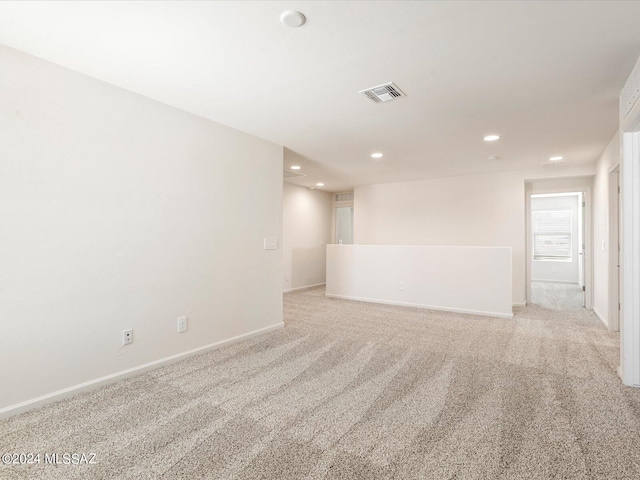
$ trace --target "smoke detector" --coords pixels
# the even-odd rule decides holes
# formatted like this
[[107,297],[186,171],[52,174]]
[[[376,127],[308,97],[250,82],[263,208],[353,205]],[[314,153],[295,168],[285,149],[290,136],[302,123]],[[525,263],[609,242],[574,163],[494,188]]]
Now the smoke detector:
[[394,82],[389,82],[379,86],[373,87],[360,91],[359,93],[363,94],[375,103],[380,103],[389,101],[397,99],[397,98],[406,96],[406,94],[400,90],[398,86]]
[[291,27],[299,27],[303,25],[306,21],[306,17],[301,12],[295,11],[286,11],[280,15],[280,21],[285,25]]

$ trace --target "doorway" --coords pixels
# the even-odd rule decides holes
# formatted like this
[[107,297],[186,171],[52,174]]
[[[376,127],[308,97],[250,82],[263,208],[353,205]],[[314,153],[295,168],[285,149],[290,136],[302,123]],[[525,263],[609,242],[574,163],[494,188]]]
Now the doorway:
[[535,194],[530,195],[530,217],[529,236],[531,248],[530,277],[530,299],[531,303],[547,308],[559,310],[568,310],[586,307],[585,254],[585,193],[581,191],[557,193]]
[[331,231],[333,244],[348,245],[354,244],[355,240],[354,225],[354,192],[345,192],[343,193],[335,194],[332,199],[332,222]]
[[335,243],[349,245],[353,244],[353,228],[354,206],[340,206],[336,207],[335,214],[336,221],[335,230],[336,234]]

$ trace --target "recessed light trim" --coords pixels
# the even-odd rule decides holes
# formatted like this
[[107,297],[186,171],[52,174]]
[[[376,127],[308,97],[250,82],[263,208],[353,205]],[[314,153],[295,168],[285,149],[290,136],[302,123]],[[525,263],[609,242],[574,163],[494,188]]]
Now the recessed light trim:
[[315,185],[319,187],[325,186],[324,185],[324,183],[320,182]]
[[559,161],[563,160],[563,156],[553,156],[549,158],[549,161]]
[[383,157],[383,153],[377,152],[376,153],[372,153],[371,156],[371,157],[376,159],[381,158]]
[[301,167],[297,165],[294,165],[289,168],[292,170],[300,170],[301,168]]
[[488,135],[484,137],[484,141],[490,142],[498,140],[500,137],[500,136],[493,134],[492,135]]

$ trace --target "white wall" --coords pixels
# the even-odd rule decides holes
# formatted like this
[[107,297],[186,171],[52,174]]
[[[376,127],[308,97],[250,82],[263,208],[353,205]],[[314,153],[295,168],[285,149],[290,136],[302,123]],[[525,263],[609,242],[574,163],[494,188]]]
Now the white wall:
[[372,245],[328,245],[327,250],[327,296],[372,302],[412,306],[438,310],[504,317],[512,317],[511,249],[496,247],[455,247]]
[[620,162],[620,143],[619,135],[617,131],[597,163],[594,181],[594,207],[593,214],[594,236],[594,253],[593,257],[594,271],[594,311],[610,329],[617,329],[617,322],[610,322],[610,319],[615,320],[615,312],[611,312],[612,307],[617,310],[617,302],[610,298],[610,287],[613,282],[617,282],[617,245],[610,245],[610,229],[612,220],[615,228],[615,219],[610,218],[610,212],[611,202],[616,200],[611,195],[617,196],[617,192],[613,192],[610,187],[611,177],[610,171]]
[[[2,325],[0,409],[157,360],[282,323],[281,278],[282,250],[263,251],[263,238],[282,236],[282,147],[151,100],[0,45],[0,314]],[[183,314],[189,317],[189,332],[176,334],[176,319]],[[134,328],[134,344],[121,345],[122,329]]]
[[310,190],[304,187],[284,182],[283,187],[283,290],[287,291],[325,283],[326,263],[325,245],[330,242],[331,200],[331,194],[317,190]]
[[580,259],[578,245],[579,234],[578,227],[580,210],[578,204],[578,195],[543,197],[532,197],[531,202],[531,211],[568,210],[572,211],[572,246],[571,251],[572,255],[571,262],[532,260],[532,280],[536,281],[557,281],[573,283],[579,283],[579,263]]
[[513,303],[524,304],[526,295],[525,275],[525,181],[529,179],[551,177],[593,175],[594,165],[572,167],[543,169],[463,176],[429,180],[360,186],[355,188],[355,243],[374,245],[438,245],[461,246],[503,246],[513,248]]

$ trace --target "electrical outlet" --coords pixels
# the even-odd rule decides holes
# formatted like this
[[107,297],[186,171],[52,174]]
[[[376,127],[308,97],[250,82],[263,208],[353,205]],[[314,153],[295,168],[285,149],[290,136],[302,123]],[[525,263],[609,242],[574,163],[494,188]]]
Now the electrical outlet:
[[184,316],[183,317],[179,317],[177,320],[177,331],[178,333],[182,333],[187,331],[188,323],[188,317]]
[[123,330],[122,335],[123,333],[122,342],[123,345],[127,345],[133,343],[133,330],[131,329],[126,329],[128,330]]
[[405,283],[403,282],[399,282],[399,290],[404,290],[405,288]]

